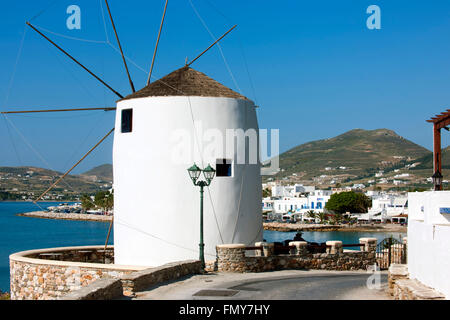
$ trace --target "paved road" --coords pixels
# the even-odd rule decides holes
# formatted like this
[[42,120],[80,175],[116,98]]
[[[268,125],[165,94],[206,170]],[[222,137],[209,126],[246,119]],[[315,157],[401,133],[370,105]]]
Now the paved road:
[[273,272],[245,274],[229,274],[223,273],[192,276],[179,281],[163,284],[155,288],[151,288],[147,291],[138,293],[136,299],[155,300],[176,300],[180,299],[193,300],[214,300],[218,299],[223,300],[243,299],[254,300],[273,300],[277,299],[286,300],[388,300],[392,298],[386,294],[387,282],[387,272],[380,273],[381,279],[381,285],[379,289],[369,289],[366,284],[370,274],[363,271],[350,272],[286,270]]

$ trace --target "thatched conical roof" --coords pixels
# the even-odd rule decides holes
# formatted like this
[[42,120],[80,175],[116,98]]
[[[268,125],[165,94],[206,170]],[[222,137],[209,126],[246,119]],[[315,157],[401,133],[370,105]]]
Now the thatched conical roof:
[[250,100],[242,95],[223,85],[202,73],[186,66],[174,71],[140,90],[122,99],[123,100],[156,96],[193,96],[216,97],[224,97],[247,100]]

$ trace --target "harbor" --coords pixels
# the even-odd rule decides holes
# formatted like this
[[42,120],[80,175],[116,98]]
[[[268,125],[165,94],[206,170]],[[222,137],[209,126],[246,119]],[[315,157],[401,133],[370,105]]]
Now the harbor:
[[[53,214],[48,212],[44,214],[54,216],[41,219],[37,219],[43,217],[24,217],[23,214],[27,212],[40,212],[34,211],[37,207],[32,202],[0,202],[0,225],[2,229],[0,237],[0,291],[9,292],[9,255],[15,252],[43,247],[50,248],[65,246],[90,245],[99,245],[104,244],[108,231],[108,224],[97,220],[85,220],[85,216],[89,216],[93,219],[107,219],[111,217],[105,216],[83,215],[83,218],[70,220],[66,219],[56,219]],[[376,237],[380,239],[390,236],[400,238],[406,235],[401,233],[361,232],[305,231],[302,236],[308,241],[321,243],[330,239],[340,240],[344,243],[356,243],[360,237]],[[265,230],[263,235],[265,240],[271,242],[280,242],[294,238],[297,232],[284,232]],[[55,206],[55,203],[39,203],[45,209],[51,206]],[[113,245],[113,236],[108,243]],[[61,213],[57,215],[72,215],[65,213]]]
[[[38,1],[26,7],[7,5],[4,63],[13,73],[3,79],[4,99],[0,113],[3,118],[0,167],[0,300],[263,300],[258,309],[268,314],[274,300],[450,300],[450,283],[448,279],[450,228],[450,145],[441,134],[450,130],[450,110],[442,107],[449,98],[445,85],[448,61],[437,54],[449,52],[441,40],[447,35],[448,5],[441,3],[430,9],[415,3],[402,4],[386,3],[369,5],[330,1],[326,6],[312,2],[258,3],[257,7],[241,2],[213,3],[189,0],[173,3],[168,0],[130,3],[108,0],[81,0],[76,4],[55,1],[45,7]],[[190,303],[184,308],[168,307],[164,317],[177,310],[180,319],[188,315],[249,315],[246,304],[190,308]],[[13,46],[17,46],[17,57],[11,54]]]
[[34,212],[19,213],[18,216],[36,218],[48,219],[65,220],[88,221],[109,222],[112,220],[112,216],[95,214],[77,213],[66,213],[47,211],[32,211]]

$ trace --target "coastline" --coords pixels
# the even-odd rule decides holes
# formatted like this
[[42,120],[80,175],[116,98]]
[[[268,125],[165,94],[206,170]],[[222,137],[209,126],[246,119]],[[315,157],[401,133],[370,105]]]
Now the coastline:
[[[67,203],[78,202],[74,200],[46,200],[44,201],[39,201],[38,203],[44,202],[47,203]],[[19,203],[33,203],[33,200],[1,200],[0,203],[6,202]]]
[[264,230],[278,231],[283,232],[308,231],[313,231],[322,232],[331,231],[354,232],[394,232],[407,233],[407,227],[393,224],[379,225],[358,225],[354,226],[344,225],[334,225],[312,224],[293,224],[285,223],[272,222],[268,223],[263,223]]
[[21,213],[17,214],[17,216],[48,219],[64,220],[85,221],[108,222],[112,221],[112,216],[97,215],[89,214],[64,213],[59,213],[39,211],[33,212]]
[[[267,230],[283,232],[308,231],[325,232],[333,231],[352,232],[394,232],[407,233],[407,228],[408,227],[394,224],[379,225],[381,224],[371,225],[334,225],[312,224],[296,224],[273,222],[268,223],[263,223],[264,230]],[[20,213],[16,215],[18,216],[47,219],[64,220],[85,221],[108,222],[112,221],[112,216],[97,215],[89,214],[61,213],[39,211]]]

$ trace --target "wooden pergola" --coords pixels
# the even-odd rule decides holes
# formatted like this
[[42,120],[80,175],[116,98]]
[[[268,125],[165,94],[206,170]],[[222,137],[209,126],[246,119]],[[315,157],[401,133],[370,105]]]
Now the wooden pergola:
[[441,129],[445,129],[449,132],[450,118],[450,109],[447,110],[436,116],[426,121],[432,123],[433,123],[433,132],[434,142],[433,155],[434,173],[438,172],[442,173],[441,149]]

